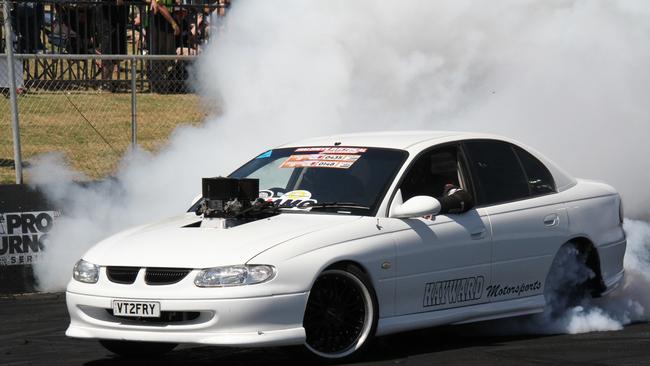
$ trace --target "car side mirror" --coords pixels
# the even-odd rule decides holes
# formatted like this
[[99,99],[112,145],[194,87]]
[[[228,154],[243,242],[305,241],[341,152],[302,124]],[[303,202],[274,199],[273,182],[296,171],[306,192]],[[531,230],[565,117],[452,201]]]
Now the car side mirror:
[[403,202],[402,197],[401,190],[398,190],[391,206],[389,217],[394,218],[406,218],[421,217],[427,215],[437,215],[441,209],[440,201],[435,198],[428,196],[416,196],[409,199],[405,202]]

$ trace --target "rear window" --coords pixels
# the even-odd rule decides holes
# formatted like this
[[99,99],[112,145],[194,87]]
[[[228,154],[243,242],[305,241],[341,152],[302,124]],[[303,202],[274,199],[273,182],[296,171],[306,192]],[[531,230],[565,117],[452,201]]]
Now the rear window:
[[532,196],[538,196],[556,192],[556,188],[554,180],[551,174],[544,164],[532,155],[521,148],[514,146],[517,155],[520,160],[526,174],[529,187]]
[[529,183],[517,156],[509,143],[493,140],[472,140],[464,142],[470,162],[470,170],[474,179],[478,196],[477,201],[479,205],[496,204],[530,197]]

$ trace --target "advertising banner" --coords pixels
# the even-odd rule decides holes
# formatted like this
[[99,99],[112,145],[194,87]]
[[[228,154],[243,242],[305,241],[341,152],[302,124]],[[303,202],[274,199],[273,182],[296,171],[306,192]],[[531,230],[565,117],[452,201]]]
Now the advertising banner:
[[0,185],[0,294],[9,294],[33,292],[35,287],[35,283],[32,266],[47,259],[47,237],[60,214],[59,210],[49,203],[41,192],[26,185]]
[[42,251],[46,247],[47,235],[51,229],[54,221],[60,214],[58,211],[34,211],[32,212],[22,212],[0,213],[0,266],[32,264],[43,260]]

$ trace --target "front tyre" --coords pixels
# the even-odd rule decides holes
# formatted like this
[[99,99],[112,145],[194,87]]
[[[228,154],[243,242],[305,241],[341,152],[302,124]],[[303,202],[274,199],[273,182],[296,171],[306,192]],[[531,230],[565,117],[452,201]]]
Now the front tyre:
[[327,269],[317,279],[312,287],[306,308],[303,324],[306,334],[306,348],[313,354],[326,359],[340,359],[359,355],[367,345],[374,335],[377,323],[378,316],[376,296],[367,276],[356,267],[348,266],[344,269]]
[[134,357],[157,356],[168,352],[175,348],[178,344],[172,343],[142,342],[130,341],[106,340],[99,340],[100,344],[108,350],[121,356],[128,357]]

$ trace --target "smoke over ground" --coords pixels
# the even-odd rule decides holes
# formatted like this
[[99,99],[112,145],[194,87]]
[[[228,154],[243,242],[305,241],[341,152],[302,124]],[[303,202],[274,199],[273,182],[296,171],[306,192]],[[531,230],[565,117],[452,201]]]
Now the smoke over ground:
[[[43,157],[31,172],[34,183],[44,186],[50,197],[66,210],[50,235],[49,252],[59,258],[35,267],[41,290],[61,290],[69,277],[72,265],[92,243],[123,228],[181,212],[199,191],[199,177],[225,174],[252,155],[274,145],[299,138],[322,134],[387,129],[448,129],[492,132],[514,137],[542,151],[575,176],[604,180],[617,187],[624,197],[629,218],[650,218],[650,196],[646,187],[650,174],[645,158],[650,155],[648,109],[650,90],[650,3],[643,0],[589,0],[417,1],[379,2],[370,0],[292,1],[236,0],[228,17],[227,31],[207,50],[197,69],[200,89],[209,103],[219,103],[225,112],[197,128],[183,128],[176,131],[167,148],[155,157],[140,150],[126,157],[114,181],[86,188],[70,184],[75,175],[58,156]],[[638,284],[648,286],[647,223],[627,220],[631,248],[625,260],[629,273],[625,291],[620,297],[572,311],[565,322],[545,326],[548,331],[573,331],[614,328],[634,319],[647,319],[643,309],[650,305]],[[606,327],[594,326],[596,317],[612,320]],[[639,304],[613,314],[610,307],[625,308],[632,300]]]

